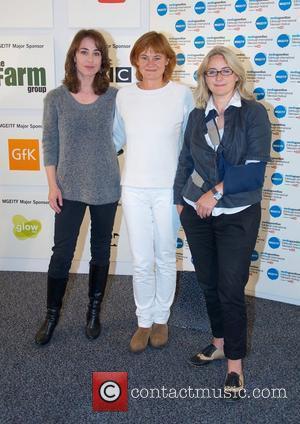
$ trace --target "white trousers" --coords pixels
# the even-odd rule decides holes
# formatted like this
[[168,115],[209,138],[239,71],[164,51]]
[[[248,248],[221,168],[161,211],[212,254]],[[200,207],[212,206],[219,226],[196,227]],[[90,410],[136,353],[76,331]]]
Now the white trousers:
[[176,208],[173,204],[173,189],[134,188],[122,186],[122,205],[128,231],[130,246],[133,258],[133,287],[137,318],[139,326],[149,328],[154,323],[163,324],[167,323],[170,313],[170,308],[173,303],[176,285],[176,245],[179,226],[179,219]]

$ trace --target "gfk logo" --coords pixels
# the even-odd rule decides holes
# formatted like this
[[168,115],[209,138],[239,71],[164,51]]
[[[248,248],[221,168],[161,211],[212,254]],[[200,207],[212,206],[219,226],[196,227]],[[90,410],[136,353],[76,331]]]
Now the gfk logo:
[[39,141],[36,139],[8,139],[9,157],[9,166],[10,170],[40,170],[39,149]]

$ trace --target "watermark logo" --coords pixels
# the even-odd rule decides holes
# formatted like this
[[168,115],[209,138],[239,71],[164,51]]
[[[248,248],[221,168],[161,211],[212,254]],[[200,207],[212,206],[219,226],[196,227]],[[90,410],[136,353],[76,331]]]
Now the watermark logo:
[[279,35],[277,39],[277,43],[279,47],[284,48],[288,46],[290,42],[290,38],[289,35],[285,34],[280,34],[282,35]]
[[278,279],[279,275],[279,273],[277,269],[273,268],[269,268],[267,271],[267,275],[270,280],[274,280]]
[[195,47],[199,49],[204,47],[205,43],[205,38],[201,36],[197,36],[194,40],[194,43]]
[[281,216],[282,212],[282,210],[280,206],[276,205],[272,205],[269,209],[270,215],[275,218],[277,218]]
[[220,18],[219,18],[215,20],[214,25],[215,30],[220,31],[222,31],[225,27],[225,23],[224,19]]
[[241,48],[245,46],[246,42],[246,38],[242,35],[239,35],[234,38],[234,46],[237,48]]
[[259,259],[259,255],[257,251],[255,250],[254,250],[251,255],[251,262],[257,261]]
[[268,243],[270,247],[270,248],[275,249],[279,248],[280,246],[280,242],[279,238],[275,237],[271,237],[270,239],[269,237]]
[[260,87],[258,87],[254,89],[253,93],[258,101],[264,99],[265,97],[265,92],[264,88]]
[[292,3],[292,1],[290,0],[279,0],[278,5],[281,10],[287,10],[291,7]]
[[274,114],[276,118],[281,119],[285,117],[287,112],[286,107],[282,105],[277,105],[279,106],[276,106],[274,110]]
[[178,20],[175,24],[175,28],[177,32],[183,32],[186,28],[186,22],[183,20]]
[[35,171],[40,170],[39,145],[39,141],[36,139],[8,139],[9,165],[9,170],[24,170]]
[[273,173],[271,177],[271,180],[274,185],[281,185],[283,182],[283,175],[280,173]]
[[13,232],[16,238],[20,240],[24,240],[30,238],[36,238],[37,236],[40,232],[42,228],[41,222],[37,220],[27,220],[24,216],[20,215],[15,215],[12,219],[14,227]]
[[182,53],[178,53],[176,56],[176,61],[177,65],[181,66],[182,65],[185,63],[185,55]]
[[288,75],[287,71],[283,70],[279,70],[275,75],[275,78],[277,82],[281,84],[285,83],[288,79]]
[[272,144],[272,148],[275,152],[279,153],[283,151],[284,151],[285,147],[285,144],[283,140],[279,139],[275,140],[274,140]]
[[257,17],[256,24],[257,29],[262,30],[266,28],[267,28],[268,24],[268,21],[266,17],[262,16],[258,18]]
[[194,8],[195,12],[200,15],[204,13],[206,9],[206,6],[204,2],[203,1],[199,1],[195,4]]
[[162,3],[160,4],[159,4],[157,8],[157,12],[159,16],[163,16],[167,14],[168,11],[167,6],[166,4]]
[[128,411],[128,372],[92,372],[92,403],[93,411],[97,412],[110,411],[115,411],[124,412]]
[[265,54],[261,52],[260,52],[256,54],[254,58],[254,61],[257,66],[263,66],[266,62],[267,58]]
[[235,4],[235,8],[238,13],[240,13],[244,12],[247,8],[247,4],[245,0],[237,0]]

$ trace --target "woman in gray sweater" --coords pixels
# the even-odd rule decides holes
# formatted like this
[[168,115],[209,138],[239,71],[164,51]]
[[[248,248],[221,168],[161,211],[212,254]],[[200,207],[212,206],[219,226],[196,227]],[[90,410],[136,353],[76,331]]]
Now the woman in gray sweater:
[[89,302],[87,315],[86,334],[89,339],[96,339],[100,333],[99,312],[105,289],[109,266],[111,236],[116,209],[120,194],[120,182],[118,162],[112,139],[112,128],[115,105],[116,89],[109,87],[109,79],[108,75],[110,64],[106,42],[101,34],[94,30],[81,30],[75,36],[68,51],[65,64],[65,78],[62,85],[47,94],[44,105],[43,136],[44,161],[49,187],[49,205],[55,212],[55,223],[53,252],[48,269],[47,294],[47,315],[34,340],[39,346],[48,343],[57,324],[64,294],[80,228],[87,206],[89,207],[91,219],[91,257],[89,275]]

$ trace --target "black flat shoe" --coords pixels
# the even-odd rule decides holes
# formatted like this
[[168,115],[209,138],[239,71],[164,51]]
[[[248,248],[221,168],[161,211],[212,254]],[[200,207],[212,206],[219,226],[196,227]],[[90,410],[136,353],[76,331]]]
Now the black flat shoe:
[[244,379],[243,374],[238,374],[234,372],[232,372],[227,374],[226,379],[224,385],[223,394],[223,398],[227,401],[236,401],[245,398]]
[[211,344],[206,347],[199,353],[190,358],[190,362],[192,365],[199,366],[207,365],[208,364],[215,360],[218,360],[226,358],[225,357],[223,350],[224,349],[220,349],[216,348],[213,344]]

